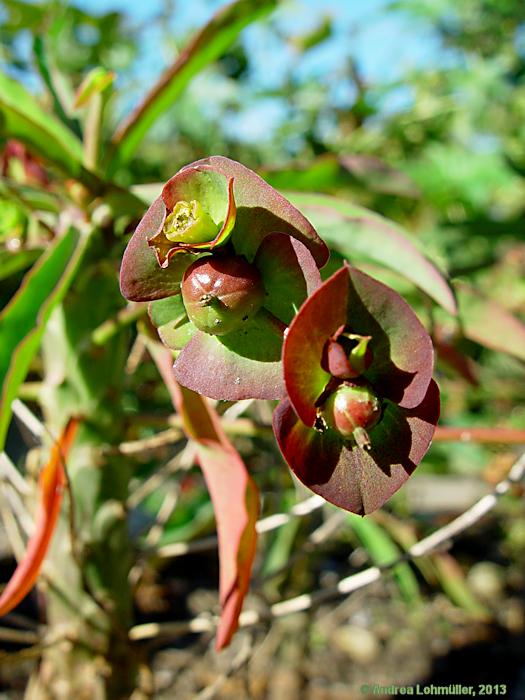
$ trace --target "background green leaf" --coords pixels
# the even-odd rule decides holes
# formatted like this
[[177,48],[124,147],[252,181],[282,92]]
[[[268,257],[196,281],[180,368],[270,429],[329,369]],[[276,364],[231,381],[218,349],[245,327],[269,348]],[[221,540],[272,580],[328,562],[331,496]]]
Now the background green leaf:
[[1,395],[0,418],[0,449],[3,446],[11,414],[11,405],[37,351],[47,322],[53,310],[64,296],[75,274],[82,255],[86,238],[80,238],[77,231],[70,228],[65,235],[57,240],[26,276],[23,283],[0,317],[0,375]]

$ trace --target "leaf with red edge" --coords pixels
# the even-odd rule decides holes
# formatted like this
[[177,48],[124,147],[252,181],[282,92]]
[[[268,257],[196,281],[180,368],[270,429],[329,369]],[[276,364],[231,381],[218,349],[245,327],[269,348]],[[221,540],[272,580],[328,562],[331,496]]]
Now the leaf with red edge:
[[67,456],[76,434],[78,423],[76,419],[71,419],[65,428],[57,443],[52,446],[50,459],[42,470],[39,479],[40,500],[39,509],[36,519],[35,533],[29,540],[25,556],[18,565],[13,575],[0,596],[0,616],[5,615],[17,606],[33,587],[38,577],[42,564],[47,552],[60,512],[63,489],[65,482],[65,473],[63,463]]
[[368,514],[380,507],[402,486],[422,459],[429,447],[439,415],[439,392],[435,382],[431,381],[424,397],[419,405],[410,409],[404,409],[389,401],[384,404],[383,415],[378,424],[369,430],[371,444],[370,449],[363,449],[339,437],[337,433],[329,429],[321,432],[307,426],[298,418],[289,400],[284,398],[274,413],[274,431],[283,456],[294,473],[303,484],[333,504],[360,515]]
[[287,235],[278,233],[273,233],[265,237],[257,252],[254,263],[261,275],[266,292],[264,307],[287,325],[291,322],[304,300],[320,286],[321,282],[320,274],[314,259],[308,250],[303,244]]
[[336,197],[306,193],[295,193],[285,192],[286,196],[307,215],[328,245],[352,261],[356,259],[376,262],[400,274],[412,282],[451,314],[457,314],[457,306],[453,291],[444,273],[431,261],[427,259],[414,238],[395,223],[371,211]]
[[229,178],[234,178],[234,195],[237,207],[236,223],[232,236],[233,245],[237,253],[244,255],[251,262],[265,236],[273,232],[284,233],[297,239],[309,249],[319,268],[328,261],[329,251],[325,244],[319,237],[311,224],[298,209],[254,172],[237,162],[222,156],[212,156],[198,161],[187,167],[207,166]]
[[181,351],[174,365],[174,375],[179,383],[199,393],[214,399],[235,401],[248,398],[267,399],[280,399],[284,394],[284,384],[282,376],[281,351],[282,345],[282,328],[276,327],[275,320],[267,317],[263,308],[255,317],[246,323],[242,330],[233,332],[223,336],[213,336],[198,330]]
[[161,231],[166,217],[166,208],[162,198],[158,197],[151,205],[139,224],[128,244],[123,256],[120,273],[120,287],[122,295],[127,299],[133,301],[151,301],[164,298],[174,294],[179,291],[181,279],[186,268],[196,259],[194,255],[187,253],[179,253],[166,269],[161,268],[152,249],[148,246],[148,240]]
[[251,570],[255,554],[257,536],[255,526],[259,511],[259,500],[257,487],[251,478],[240,456],[226,436],[220,424],[220,419],[205,398],[179,385],[173,376],[171,352],[156,343],[149,341],[148,346],[171,396],[173,404],[183,419],[183,427],[188,437],[194,440],[197,446],[197,458],[204,475],[213,504],[217,523],[220,569],[220,601],[222,609],[215,646],[220,650],[229,644],[236,629],[244,598],[249,586]]
[[433,350],[430,337],[408,304],[393,290],[356,269],[345,266],[325,281],[319,289],[306,300],[290,327],[283,346],[283,365],[287,393],[298,415],[307,426],[313,426],[316,418],[316,402],[331,377],[321,366],[326,342],[345,323],[352,333],[371,337],[369,344],[373,360],[362,376],[369,381],[382,398],[387,398],[405,408],[415,407],[422,401],[431,378],[433,366]]
[[525,362],[525,323],[511,313],[497,302],[485,297],[464,282],[456,284],[460,308],[460,317],[462,330],[465,337],[493,350],[509,354]]
[[281,399],[284,394],[281,359],[283,336],[287,323],[304,300],[320,283],[319,271],[310,252],[302,243],[283,234],[275,233],[266,237],[261,245],[254,262],[261,274],[266,291],[264,306],[255,317],[248,321],[237,331],[221,336],[214,336],[198,331],[183,348],[174,365],[175,376],[181,384],[211,398],[227,400],[238,400],[247,398],[268,399]]

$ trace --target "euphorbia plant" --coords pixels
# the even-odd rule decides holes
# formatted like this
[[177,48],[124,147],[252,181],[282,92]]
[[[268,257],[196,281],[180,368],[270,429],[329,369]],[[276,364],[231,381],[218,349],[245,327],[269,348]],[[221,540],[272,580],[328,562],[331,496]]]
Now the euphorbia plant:
[[345,266],[328,279],[304,304],[290,326],[284,343],[283,364],[287,396],[279,405],[274,415],[274,430],[282,452],[291,469],[306,486],[338,506],[363,515],[380,507],[409,477],[428,449],[439,414],[439,393],[432,378],[433,352],[430,337],[411,309],[396,292],[356,269]]
[[283,332],[304,300],[321,283],[318,270],[328,259],[328,249],[302,214],[274,189],[246,167],[225,157],[215,156],[186,166],[170,179],[142,219],[124,254],[121,271],[121,291],[127,299],[150,302],[150,317],[165,344],[180,352],[175,363],[175,376],[184,385],[212,398],[234,400],[245,398],[277,399],[283,395],[281,352]]
[[174,364],[175,376],[182,384],[213,398],[284,398],[275,413],[274,430],[283,455],[300,480],[334,504],[363,515],[377,508],[405,481],[428,449],[439,412],[438,390],[432,381],[433,351],[430,337],[411,309],[397,293],[355,269],[343,267],[321,286],[317,267],[326,261],[326,247],[300,212],[246,167],[222,157],[213,157],[187,166],[169,180],[142,220],[125,253],[121,271],[121,290],[131,300],[151,300],[150,316],[165,344],[180,352]]

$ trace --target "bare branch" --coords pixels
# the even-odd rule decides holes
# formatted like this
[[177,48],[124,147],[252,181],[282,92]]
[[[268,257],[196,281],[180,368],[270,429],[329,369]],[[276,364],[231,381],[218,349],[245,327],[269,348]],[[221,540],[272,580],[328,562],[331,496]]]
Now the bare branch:
[[[238,620],[241,627],[254,625],[267,619],[277,618],[293,613],[310,609],[322,601],[338,595],[346,595],[379,580],[384,572],[389,570],[401,562],[426,555],[474,525],[495,506],[500,496],[508,492],[512,485],[521,481],[525,473],[525,452],[514,464],[506,478],[497,484],[492,493],[484,496],[458,517],[414,545],[402,556],[382,567],[374,566],[340,580],[336,586],[319,591],[304,594],[272,605],[265,616],[254,610],[243,612]],[[215,628],[217,619],[203,615],[186,622],[144,624],[133,627],[130,631],[130,638],[136,641],[161,637],[170,637],[191,632],[212,632]],[[297,509],[299,505],[302,511],[311,512],[316,503],[313,499],[319,497],[312,497],[294,507],[297,515]],[[309,509],[304,505],[309,501]]]

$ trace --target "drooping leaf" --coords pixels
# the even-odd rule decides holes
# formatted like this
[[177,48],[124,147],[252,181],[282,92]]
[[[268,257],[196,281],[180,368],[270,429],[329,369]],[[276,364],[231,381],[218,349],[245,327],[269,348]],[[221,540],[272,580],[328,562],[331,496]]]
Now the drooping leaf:
[[18,605],[33,587],[37,579],[52,537],[60,511],[65,480],[64,462],[74,441],[78,426],[77,419],[71,419],[66,426],[57,443],[52,446],[50,458],[40,473],[39,482],[39,493],[40,499],[39,510],[37,514],[34,534],[29,540],[24,558],[19,563],[13,575],[0,595],[0,616],[5,615]]
[[288,464],[300,481],[313,491],[335,505],[360,515],[365,515],[382,506],[402,485],[410,476],[428,449],[433,435],[439,414],[439,394],[436,383],[431,381],[425,396],[419,405],[410,409],[404,409],[390,402],[385,404],[381,421],[369,431],[371,445],[367,450],[344,440],[331,430],[320,432],[305,425],[297,416],[289,400],[284,398],[274,413],[274,430],[280,449]]
[[398,225],[368,210],[337,198],[322,195],[286,192],[286,196],[308,217],[324,240],[337,251],[352,260],[355,256],[378,263],[400,274],[412,282],[450,313],[457,314],[457,307],[453,292],[444,274],[422,254],[407,232],[403,231]]
[[512,314],[498,303],[485,297],[465,283],[457,283],[457,290],[459,302],[461,327],[464,335],[468,338],[495,351],[507,353],[525,362],[525,323]]
[[18,82],[0,73],[0,132],[5,135],[20,140],[46,160],[57,165],[65,171],[69,176],[84,180],[87,175],[82,165],[83,159],[82,145],[75,135],[59,121],[42,109],[34,97]]
[[237,0],[218,11],[182,52],[173,65],[168,68],[138,106],[118,127],[113,138],[115,153],[109,167],[112,173],[119,163],[129,160],[144,137],[154,123],[175,101],[195,75],[225,52],[232,44],[244,27],[263,16],[274,8],[276,0],[263,0],[255,4],[250,0]]
[[27,274],[22,285],[0,315],[0,375],[1,397],[0,424],[0,446],[3,446],[11,414],[11,403],[25,377],[34,356],[38,349],[47,322],[54,308],[63,298],[76,272],[86,245],[87,237],[79,238],[79,234],[72,228],[62,237],[57,239]]
[[238,625],[238,619],[247,590],[256,547],[256,533],[255,526],[259,512],[258,491],[240,456],[226,436],[220,424],[220,419],[205,398],[177,384],[173,374],[171,352],[149,340],[148,346],[171,396],[173,404],[181,416],[186,435],[195,441],[197,446],[197,458],[204,475],[213,504],[216,518],[219,544],[221,616],[215,645],[219,650],[228,645]]

